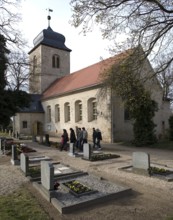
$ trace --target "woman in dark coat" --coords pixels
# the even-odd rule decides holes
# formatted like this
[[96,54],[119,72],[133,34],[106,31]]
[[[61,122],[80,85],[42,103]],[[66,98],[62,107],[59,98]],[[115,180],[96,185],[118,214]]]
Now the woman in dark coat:
[[70,129],[70,143],[74,143],[75,145],[76,140],[76,136],[74,131],[71,127]]
[[63,142],[61,146],[61,152],[63,150],[67,150],[67,143],[69,140],[68,134],[66,129],[63,129]]

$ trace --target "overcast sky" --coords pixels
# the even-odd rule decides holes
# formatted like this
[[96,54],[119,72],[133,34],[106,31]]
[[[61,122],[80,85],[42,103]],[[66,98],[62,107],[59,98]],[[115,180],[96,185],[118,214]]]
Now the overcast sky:
[[109,42],[102,39],[101,33],[96,26],[92,33],[88,33],[85,37],[80,31],[82,29],[72,27],[69,22],[71,18],[72,12],[69,4],[70,0],[48,0],[50,1],[42,0],[25,0],[22,4],[22,14],[23,20],[22,25],[22,29],[25,37],[29,43],[29,45],[32,49],[33,45],[33,39],[44,29],[48,28],[48,22],[47,18],[48,14],[48,7],[54,11],[50,13],[51,18],[50,25],[53,30],[60,33],[64,35],[66,39],[65,45],[72,50],[71,55],[71,73],[75,71],[86,67],[100,61],[101,57],[106,58],[111,56],[108,50]]

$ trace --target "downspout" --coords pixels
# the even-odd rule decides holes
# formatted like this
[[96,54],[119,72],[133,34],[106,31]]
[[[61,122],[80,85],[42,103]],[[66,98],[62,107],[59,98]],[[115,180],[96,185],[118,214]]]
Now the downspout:
[[113,109],[114,111],[113,104],[112,99],[113,101],[112,94],[112,90],[111,88],[110,95],[110,112],[111,116],[110,114],[111,120],[111,143],[115,142],[114,141],[114,135],[113,134],[114,128],[113,123],[114,125],[114,120],[113,111],[114,113]]

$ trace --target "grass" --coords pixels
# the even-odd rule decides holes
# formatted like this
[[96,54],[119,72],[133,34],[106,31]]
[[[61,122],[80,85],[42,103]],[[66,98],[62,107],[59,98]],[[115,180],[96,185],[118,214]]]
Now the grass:
[[0,196],[0,220],[44,220],[50,220],[50,218],[49,216],[43,209],[29,191],[24,188],[20,188],[20,189],[13,193],[12,194]]
[[173,220],[173,216],[171,217],[166,218],[166,220]]
[[[144,146],[141,147],[145,147],[159,149],[173,150],[173,141],[165,140],[161,140],[156,143],[152,145]],[[135,147],[135,145],[134,145],[130,142],[120,142],[119,145],[130,147]]]

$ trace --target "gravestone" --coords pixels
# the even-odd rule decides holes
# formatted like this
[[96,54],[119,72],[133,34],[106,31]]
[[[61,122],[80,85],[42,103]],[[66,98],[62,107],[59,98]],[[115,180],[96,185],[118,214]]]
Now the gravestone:
[[74,143],[70,143],[69,151],[69,155],[72,156],[74,156],[75,148],[74,147]]
[[2,139],[0,139],[0,154],[2,155],[3,154],[2,143]]
[[27,155],[23,153],[21,153],[20,156],[20,167],[23,172],[24,172],[25,176],[27,176],[29,171],[29,159],[28,155]]
[[54,190],[54,168],[53,164],[48,161],[41,161],[41,183],[43,187],[49,191],[52,190]]
[[142,152],[133,152],[132,160],[133,168],[136,169],[142,169],[148,171],[148,170],[150,167],[150,155],[148,153]]
[[86,142],[83,146],[83,158],[87,160],[90,160],[91,156],[91,146],[87,143]]
[[43,142],[43,135],[40,135],[40,138],[39,143],[42,144]]
[[19,158],[18,160],[17,146],[16,145],[12,145],[12,154],[11,163],[14,165],[19,165],[20,163]]

